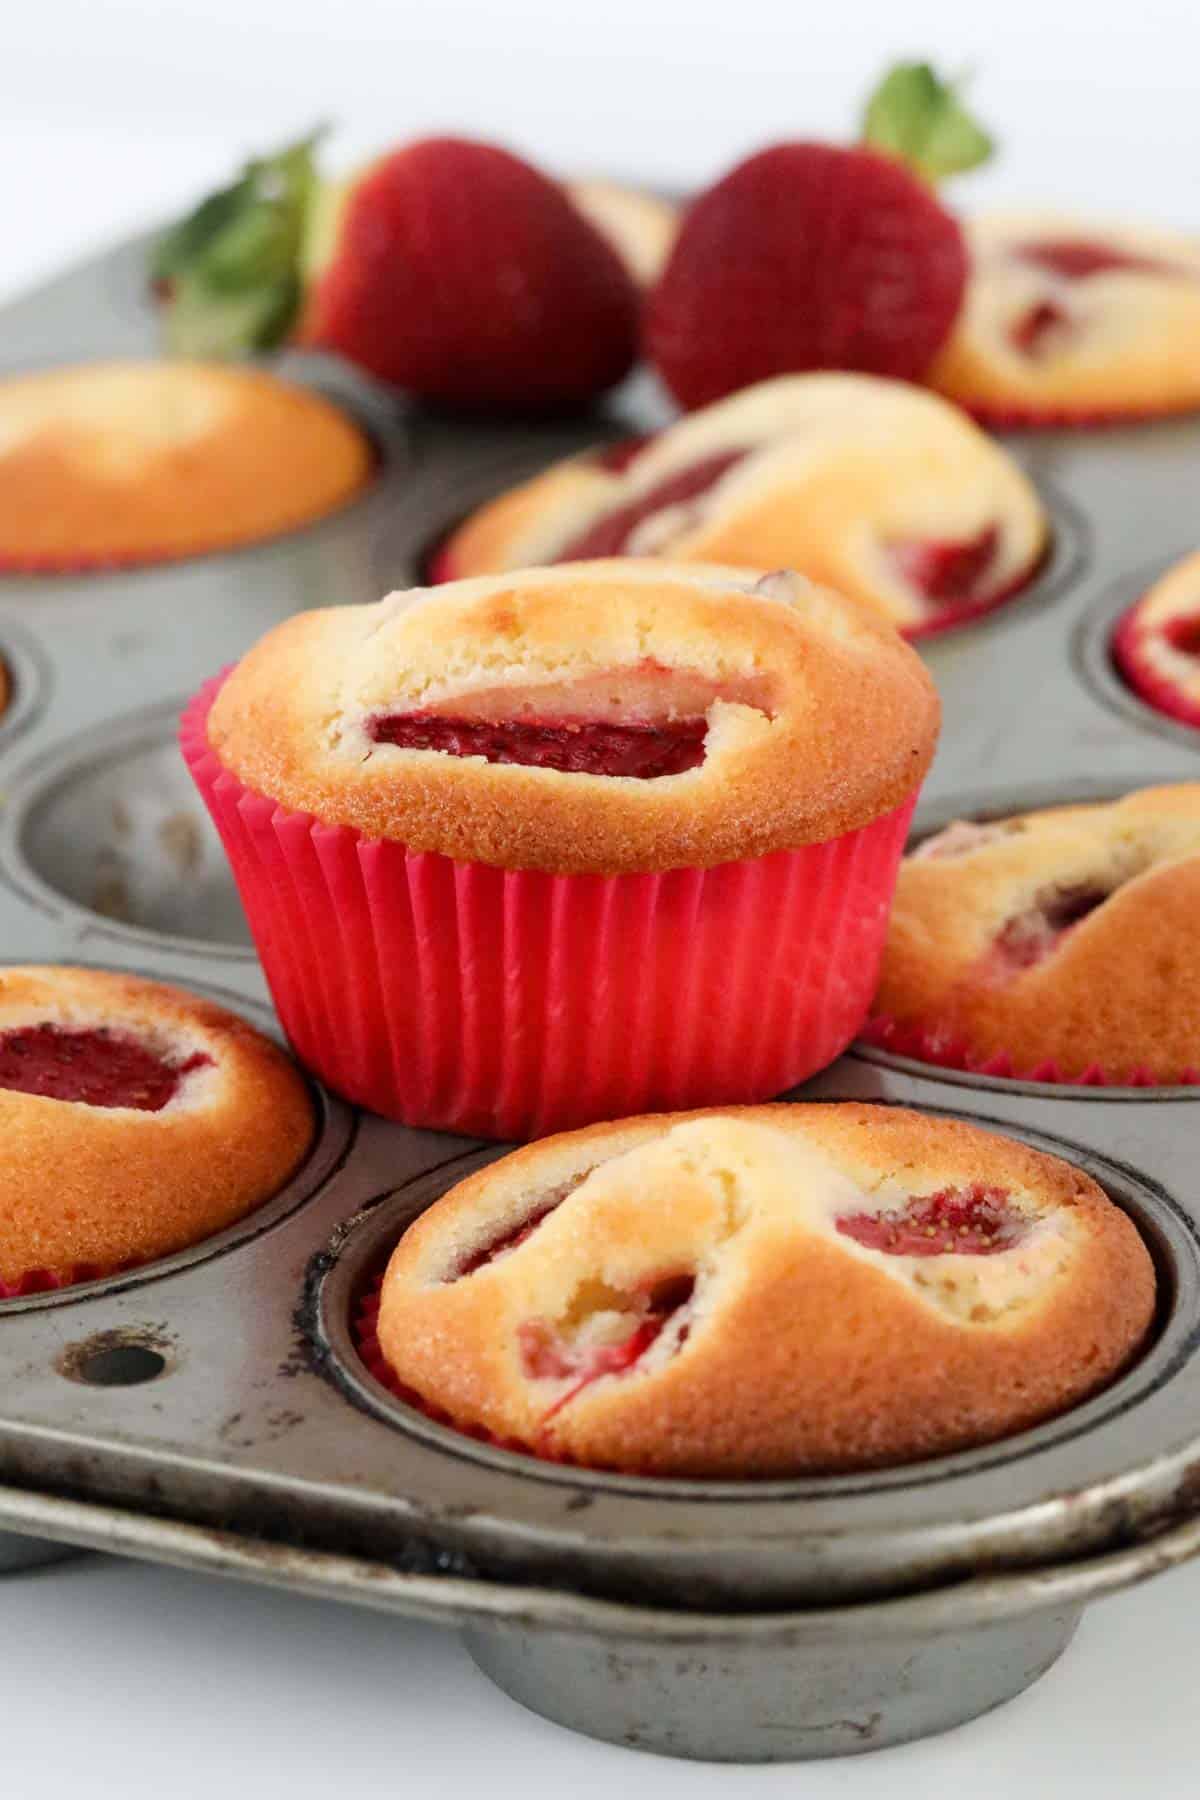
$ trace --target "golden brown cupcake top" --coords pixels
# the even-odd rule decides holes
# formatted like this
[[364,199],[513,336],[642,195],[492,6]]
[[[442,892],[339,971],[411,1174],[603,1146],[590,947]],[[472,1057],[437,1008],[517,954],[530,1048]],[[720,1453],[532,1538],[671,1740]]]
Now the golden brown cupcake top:
[[105,1271],[179,1250],[223,1229],[283,1186],[309,1149],[314,1120],[306,1082],[280,1050],[238,1017],[192,994],[131,976],[69,967],[12,966],[0,971],[0,1278],[10,1285],[34,1271],[52,1271],[67,1278],[81,1265]]
[[877,1007],[888,1018],[932,1028],[947,1039],[962,1038],[976,1061],[1006,1054],[1019,1074],[1051,1061],[1068,1078],[1097,1066],[1114,1082],[1143,1071],[1169,1083],[1200,1067],[1200,783],[1141,790],[1114,803],[1056,808],[988,823],[959,822],[920,846],[901,866]]
[[936,691],[913,651],[850,603],[789,576],[759,580],[736,571],[615,561],[537,570],[393,595],[379,604],[299,615],[276,628],[242,661],[220,691],[209,717],[208,738],[220,761],[250,789],[323,821],[422,850],[506,867],[606,873],[711,865],[793,848],[856,829],[899,806],[916,789],[932,756],[938,721]]
[[160,560],[234,547],[310,523],[344,504],[364,487],[373,469],[373,454],[365,434],[327,399],[254,370],[204,363],[107,362],[51,370],[0,381],[0,568],[46,570]]
[[465,576],[592,555],[640,555],[769,569],[786,565],[855,599],[903,629],[919,631],[987,606],[1023,585],[1035,571],[1048,543],[1048,521],[1035,489],[1013,459],[955,407],[906,383],[853,374],[825,373],[777,377],[689,415],[652,438],[617,470],[584,456],[560,465],[485,506],[458,529],[443,547],[447,574]]
[[963,311],[930,376],[933,385],[956,402],[980,413],[1045,415],[1067,419],[1184,410],[1200,405],[1200,243],[1180,234],[1135,225],[1035,212],[983,217],[968,227],[973,266]]
[[542,1140],[470,1176],[419,1218],[396,1247],[383,1282],[378,1329],[381,1350],[400,1384],[459,1426],[592,1466],[663,1474],[738,1478],[886,1466],[988,1442],[1060,1412],[1099,1389],[1130,1361],[1150,1329],[1156,1288],[1152,1262],[1135,1228],[1088,1176],[1068,1164],[964,1123],[892,1109],[847,1104],[754,1107],[634,1119]]

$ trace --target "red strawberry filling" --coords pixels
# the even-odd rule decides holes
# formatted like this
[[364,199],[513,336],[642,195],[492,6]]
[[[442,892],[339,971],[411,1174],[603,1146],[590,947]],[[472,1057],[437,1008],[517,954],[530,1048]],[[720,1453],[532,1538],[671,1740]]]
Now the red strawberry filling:
[[995,942],[994,954],[1003,975],[1019,973],[1040,963],[1058,947],[1065,936],[1111,897],[1112,889],[1085,883],[1056,889],[1038,899],[1035,905],[1007,922]]
[[1021,260],[1068,280],[1082,280],[1094,275],[1122,271],[1136,271],[1174,274],[1185,273],[1166,261],[1125,251],[1100,241],[1043,240],[1018,245],[1014,253]]
[[880,1212],[845,1215],[836,1221],[837,1230],[863,1246],[886,1254],[909,1256],[937,1256],[947,1254],[987,1255],[1007,1251],[1019,1243],[1027,1228],[1027,1220],[1014,1208],[1006,1190],[974,1183],[968,1187],[946,1188],[928,1196],[914,1197],[901,1208]]
[[1070,328],[1071,320],[1069,313],[1052,301],[1042,300],[1030,307],[1010,328],[1010,338],[1017,349],[1032,359],[1048,353],[1062,336],[1062,328]]
[[939,541],[931,540],[893,543],[890,548],[893,560],[903,578],[935,605],[950,606],[975,600],[995,558],[999,543],[999,529],[994,525],[985,528],[972,539]]
[[703,717],[628,722],[564,719],[531,719],[492,721],[422,712],[375,717],[367,727],[374,741],[406,748],[485,758],[488,762],[551,769],[560,772],[649,779],[681,773],[704,762],[707,719]]
[[[542,1320],[525,1321],[519,1328],[518,1337],[523,1368],[529,1378],[557,1380],[575,1378],[575,1384],[560,1405],[601,1376],[623,1374],[635,1366],[694,1295],[695,1279],[691,1274],[674,1274],[653,1280],[632,1298],[636,1308],[631,1329],[624,1338],[604,1344],[572,1342]],[[686,1341],[687,1323],[680,1330],[679,1343]]]
[[539,1226],[558,1206],[568,1190],[564,1190],[545,1201],[520,1223],[476,1249],[455,1269],[450,1280],[461,1279],[492,1263],[508,1252],[514,1250],[530,1238]]
[[1163,634],[1174,649],[1186,655],[1200,658],[1200,613],[1189,616],[1183,616],[1170,620],[1165,627]]
[[744,448],[717,453],[669,476],[641,496],[611,510],[562,547],[557,554],[557,561],[585,560],[620,555],[626,552],[633,534],[643,522],[664,510],[696,501],[709,491],[721,477],[748,453]]
[[211,1057],[198,1052],[175,1064],[132,1038],[105,1028],[72,1030],[47,1023],[7,1030],[0,1035],[0,1088],[42,1097],[103,1107],[127,1107],[149,1112],[159,1112],[174,1097],[187,1073],[211,1063]]

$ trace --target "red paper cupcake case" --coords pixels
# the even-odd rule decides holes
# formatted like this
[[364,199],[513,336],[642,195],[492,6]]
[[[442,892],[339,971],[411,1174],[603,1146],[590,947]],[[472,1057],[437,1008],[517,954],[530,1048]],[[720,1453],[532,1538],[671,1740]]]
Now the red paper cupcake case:
[[251,792],[224,769],[207,745],[205,724],[219,681],[202,690],[183,717],[182,748],[228,853],[281,1021],[301,1061],[328,1085],[360,1105],[403,1122],[501,1139],[527,1137],[633,1113],[768,1099],[832,1063],[862,1027],[876,983],[893,889],[915,797],[873,824],[828,842],[719,867],[606,877],[511,871],[425,854],[320,823]]
[[1070,1086],[1121,1087],[1189,1086],[1200,1085],[1200,1067],[1185,1070],[1179,1080],[1166,1082],[1144,1065],[1109,1071],[1095,1063],[1076,1073],[1066,1073],[1054,1059],[1047,1059],[1028,1069],[1018,1067],[1006,1051],[983,1056],[973,1053],[964,1037],[941,1027],[899,1021],[888,1015],[875,1015],[868,1021],[860,1041],[899,1056],[934,1066],[983,1076]]
[[[1099,408],[1078,412],[1067,409],[992,406],[955,401],[979,425],[993,432],[1057,430],[1083,432],[1156,423],[1200,410],[1196,405],[1105,409]],[[943,398],[954,400],[952,395],[944,393]]]
[[66,1270],[58,1270],[42,1268],[27,1271],[11,1282],[0,1276],[0,1301],[25,1297],[40,1293],[60,1291],[81,1284],[128,1272],[143,1265],[136,1261],[126,1261],[114,1266],[94,1264],[77,1264]]
[[1120,619],[1113,635],[1111,647],[1114,664],[1125,682],[1138,697],[1159,712],[1187,726],[1200,730],[1200,704],[1143,660],[1141,652],[1145,632],[1140,628],[1139,601]]

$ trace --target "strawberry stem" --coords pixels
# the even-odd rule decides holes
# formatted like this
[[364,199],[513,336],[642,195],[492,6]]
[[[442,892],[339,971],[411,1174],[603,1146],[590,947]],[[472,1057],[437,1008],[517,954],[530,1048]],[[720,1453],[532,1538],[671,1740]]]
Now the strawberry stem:
[[869,98],[864,111],[862,142],[901,160],[925,180],[934,183],[947,176],[970,170],[987,161],[994,151],[994,141],[972,117],[961,99],[961,84],[942,80],[929,63],[898,63],[888,70]]
[[165,340],[171,353],[194,356],[235,356],[273,347],[288,337],[303,298],[302,251],[319,184],[314,153],[322,133],[319,129],[271,156],[251,160],[233,183],[213,194],[164,234],[152,251],[149,273],[154,290],[165,298]]

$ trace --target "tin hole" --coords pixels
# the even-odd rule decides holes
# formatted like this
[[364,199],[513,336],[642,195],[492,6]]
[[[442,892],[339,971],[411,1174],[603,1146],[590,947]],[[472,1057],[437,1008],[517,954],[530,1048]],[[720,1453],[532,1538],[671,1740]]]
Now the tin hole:
[[89,1385],[108,1387],[121,1387],[145,1384],[157,1378],[166,1369],[166,1359],[161,1353],[141,1346],[127,1345],[95,1351],[79,1361],[77,1379]]

